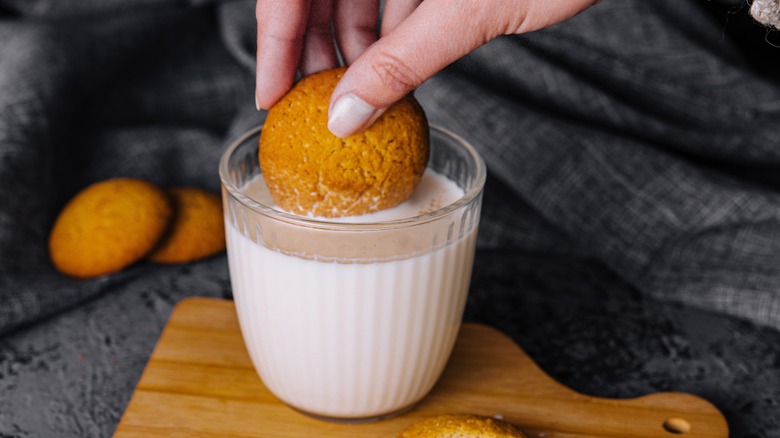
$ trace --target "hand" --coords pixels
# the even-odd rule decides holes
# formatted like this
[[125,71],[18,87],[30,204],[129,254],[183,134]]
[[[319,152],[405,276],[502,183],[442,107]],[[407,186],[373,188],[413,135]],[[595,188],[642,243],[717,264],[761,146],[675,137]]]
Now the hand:
[[366,128],[388,107],[452,62],[500,35],[530,32],[562,21],[584,10],[598,0],[425,0],[386,0],[379,40],[374,32],[379,19],[379,0],[258,0],[256,10],[258,26],[256,93],[258,108],[269,108],[291,88],[298,68],[305,75],[338,66],[334,38],[349,68],[332,94],[329,110],[329,130],[342,138]]

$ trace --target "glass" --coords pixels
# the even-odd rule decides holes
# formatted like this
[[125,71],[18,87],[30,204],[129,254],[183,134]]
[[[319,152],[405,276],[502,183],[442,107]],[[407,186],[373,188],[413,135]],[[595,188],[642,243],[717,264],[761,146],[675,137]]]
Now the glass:
[[252,199],[243,192],[246,184],[261,173],[258,160],[259,126],[230,144],[220,162],[230,275],[235,303],[244,341],[255,367],[266,387],[285,404],[306,414],[326,420],[354,422],[376,420],[408,410],[431,390],[445,367],[461,324],[472,269],[483,187],[486,175],[484,162],[467,142],[442,128],[431,127],[429,166],[456,183],[465,193],[456,201],[430,213],[392,221],[367,223],[344,223],[293,215],[274,209],[269,198]]

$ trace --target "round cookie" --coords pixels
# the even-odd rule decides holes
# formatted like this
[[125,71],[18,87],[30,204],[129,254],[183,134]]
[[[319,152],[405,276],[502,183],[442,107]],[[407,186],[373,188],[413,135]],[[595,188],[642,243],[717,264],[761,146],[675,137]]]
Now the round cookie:
[[211,256],[225,249],[225,234],[221,198],[217,195],[200,189],[183,187],[169,189],[167,192],[172,203],[174,212],[173,219],[167,234],[153,251],[148,256],[149,260],[160,263],[183,263]]
[[428,418],[411,425],[398,434],[398,438],[441,438],[450,437],[473,438],[526,438],[524,434],[511,423],[491,417],[466,414],[447,414]]
[[394,207],[409,198],[426,168],[429,151],[429,138],[428,123],[422,108],[410,94],[389,108],[366,130],[343,139],[332,134],[327,127],[329,98],[346,67],[316,73],[302,79],[278,102],[268,112],[259,140],[259,159],[263,176],[274,200],[282,209],[296,214],[325,217],[336,217],[364,214]]
[[137,179],[117,178],[96,183],[84,189],[68,202],[56,220],[49,238],[50,257],[55,267],[64,274],[79,278],[90,278],[119,271],[144,257],[156,244],[164,233],[172,214],[171,206],[164,192],[151,183]]

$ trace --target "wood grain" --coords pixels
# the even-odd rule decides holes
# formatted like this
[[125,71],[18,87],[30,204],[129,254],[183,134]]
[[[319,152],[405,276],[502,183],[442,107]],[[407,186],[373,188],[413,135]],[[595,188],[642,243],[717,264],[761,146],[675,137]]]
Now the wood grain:
[[[522,428],[531,437],[557,438],[628,437],[636,438],[673,437],[695,438],[728,437],[728,427],[721,413],[706,400],[686,393],[660,393],[624,400],[597,398],[573,392],[550,378],[510,339],[493,328],[467,323],[462,328],[452,356],[442,377],[429,395],[408,413],[386,420],[363,424],[339,424],[312,419],[283,405],[265,388],[255,372],[242,340],[232,301],[191,297],[177,305],[155,349],[115,433],[116,437],[391,437],[413,422],[435,414],[458,412],[502,416]],[[690,425],[690,432],[674,433],[664,428],[664,422],[674,418]]]

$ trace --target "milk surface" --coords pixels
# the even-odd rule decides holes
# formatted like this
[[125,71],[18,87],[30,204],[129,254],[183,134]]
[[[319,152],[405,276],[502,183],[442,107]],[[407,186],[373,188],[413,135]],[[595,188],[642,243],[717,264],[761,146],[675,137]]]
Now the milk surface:
[[[284,254],[249,238],[233,225],[226,215],[230,273],[240,324],[250,356],[265,385],[286,404],[310,414],[332,418],[359,419],[379,417],[408,408],[429,392],[446,364],[459,329],[471,274],[477,224],[442,244],[431,245],[431,251],[403,259],[380,262],[349,260],[325,262]],[[388,211],[345,219],[352,222],[373,222],[410,217],[448,204],[463,196],[462,190],[441,175],[428,172],[410,201]],[[244,187],[244,193],[262,202],[271,200],[260,177]],[[459,214],[443,221],[441,227],[453,228],[453,221],[463,220]]]
[[[381,222],[409,218],[436,210],[454,202],[463,196],[464,192],[457,184],[444,176],[428,168],[423,175],[418,185],[410,198],[396,207],[369,214],[336,218],[327,218],[326,221],[344,223],[360,223]],[[280,207],[276,206],[261,175],[258,175],[249,181],[242,191],[249,197],[266,205],[271,206],[278,210],[283,211]]]

